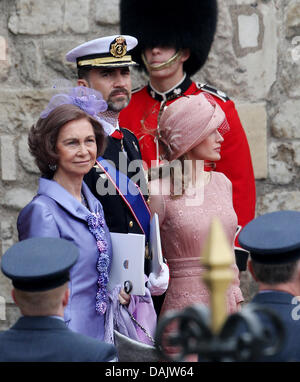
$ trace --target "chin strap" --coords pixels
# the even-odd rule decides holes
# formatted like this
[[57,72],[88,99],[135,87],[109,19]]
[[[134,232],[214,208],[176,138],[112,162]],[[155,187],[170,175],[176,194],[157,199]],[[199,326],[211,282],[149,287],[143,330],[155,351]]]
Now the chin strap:
[[182,52],[183,51],[179,50],[169,59],[163,63],[155,65],[149,65],[144,54],[143,52],[141,56],[148,73],[150,71],[156,71],[164,69],[171,66],[174,63],[182,56]]

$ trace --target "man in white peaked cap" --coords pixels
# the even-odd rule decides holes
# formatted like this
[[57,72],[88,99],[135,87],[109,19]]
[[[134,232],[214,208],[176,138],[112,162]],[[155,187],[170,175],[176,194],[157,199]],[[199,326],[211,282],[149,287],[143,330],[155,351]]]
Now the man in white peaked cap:
[[[107,224],[111,232],[145,234],[147,243],[149,237],[150,223],[150,212],[146,202],[141,192],[137,195],[125,195],[117,183],[125,170],[127,178],[140,179],[137,183],[143,193],[147,193],[147,186],[144,176],[139,143],[135,135],[130,131],[119,126],[119,114],[129,103],[131,96],[131,84],[130,67],[138,65],[132,60],[131,51],[138,43],[137,38],[127,35],[113,35],[92,40],[77,46],[66,54],[67,61],[76,63],[78,72],[78,85],[92,88],[102,93],[104,99],[108,105],[108,110],[99,116],[109,124],[106,130],[108,137],[108,145],[103,157],[97,159],[97,165],[83,178],[95,196],[102,204]],[[161,294],[166,290],[169,278],[168,266],[165,264],[158,277],[150,273],[150,281],[147,285],[152,294]],[[99,185],[109,181],[116,190],[114,195],[107,194],[103,195],[99,191]],[[115,167],[111,173],[107,166],[107,161],[113,162]],[[130,167],[131,161],[140,161],[140,168],[135,165]],[[150,272],[148,260],[145,264],[146,275]],[[114,178],[117,171],[118,175]]]

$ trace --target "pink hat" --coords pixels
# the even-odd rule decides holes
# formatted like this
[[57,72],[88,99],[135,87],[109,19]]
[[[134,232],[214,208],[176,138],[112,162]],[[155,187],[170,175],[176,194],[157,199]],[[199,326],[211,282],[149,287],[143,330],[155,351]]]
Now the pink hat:
[[159,122],[158,135],[158,140],[162,142],[166,147],[164,158],[170,161],[175,160],[195,147],[210,135],[217,128],[222,135],[230,129],[226,119],[224,112],[210,94],[204,92],[197,95],[183,96],[164,109]]

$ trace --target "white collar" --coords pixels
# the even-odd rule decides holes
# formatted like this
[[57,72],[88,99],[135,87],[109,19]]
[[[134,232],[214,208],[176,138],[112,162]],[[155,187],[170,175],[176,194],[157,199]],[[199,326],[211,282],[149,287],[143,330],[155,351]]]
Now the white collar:
[[164,92],[160,92],[154,88],[154,87],[151,83],[150,81],[149,83],[150,87],[158,94],[164,98],[165,95],[171,92],[176,88],[184,81],[186,77],[186,73],[184,73],[184,75],[180,81],[171,88]]

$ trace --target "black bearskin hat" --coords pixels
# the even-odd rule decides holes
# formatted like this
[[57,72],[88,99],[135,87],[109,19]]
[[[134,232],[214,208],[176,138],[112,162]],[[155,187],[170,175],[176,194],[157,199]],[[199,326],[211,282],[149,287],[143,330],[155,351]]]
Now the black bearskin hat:
[[138,46],[131,52],[134,60],[140,64],[140,68],[145,69],[144,65],[141,58],[141,54],[144,49],[156,46],[171,46],[177,49],[189,48],[191,53],[190,57],[184,64],[184,69],[189,76],[193,75],[204,65],[210,50],[214,37],[217,21],[217,0],[120,0],[120,22],[121,34],[135,36],[138,40]]

